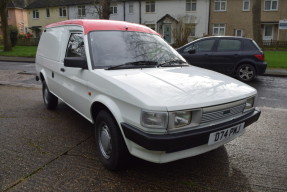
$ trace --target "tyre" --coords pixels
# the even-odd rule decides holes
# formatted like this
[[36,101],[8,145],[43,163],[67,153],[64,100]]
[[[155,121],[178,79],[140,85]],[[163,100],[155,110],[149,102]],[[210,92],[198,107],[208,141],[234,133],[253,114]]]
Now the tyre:
[[248,64],[243,64],[239,66],[236,72],[236,77],[240,80],[246,82],[252,81],[256,76],[256,71],[254,67],[252,65]]
[[57,107],[58,103],[58,98],[50,92],[47,85],[45,81],[43,81],[42,84],[42,90],[44,103],[47,109],[49,110],[53,110]]
[[121,170],[125,168],[126,167],[126,163],[128,159],[129,153],[126,146],[119,127],[118,126],[116,122],[110,113],[104,110],[103,110],[98,113],[98,114],[96,118],[95,125],[95,131],[97,146],[97,150],[101,161],[106,168],[113,171]]

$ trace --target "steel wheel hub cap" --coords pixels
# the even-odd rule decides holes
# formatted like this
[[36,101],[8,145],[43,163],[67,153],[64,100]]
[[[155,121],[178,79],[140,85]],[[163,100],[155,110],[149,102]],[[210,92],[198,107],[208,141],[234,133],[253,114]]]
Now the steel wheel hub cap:
[[108,126],[105,124],[104,124],[100,127],[99,138],[99,142],[98,140],[99,144],[100,150],[102,154],[105,157],[103,158],[109,159],[111,156],[112,149],[111,138],[110,132]]
[[49,92],[48,94],[48,90],[49,89],[45,88],[44,93],[44,101],[47,105],[48,101],[48,96]]

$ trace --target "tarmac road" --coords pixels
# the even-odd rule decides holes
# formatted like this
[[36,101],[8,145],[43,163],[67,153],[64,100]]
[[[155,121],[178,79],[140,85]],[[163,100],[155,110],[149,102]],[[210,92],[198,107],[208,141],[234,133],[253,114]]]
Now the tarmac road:
[[49,111],[45,109],[42,99],[41,89],[12,86],[0,85],[0,191],[7,191],[11,192],[18,191],[101,191],[155,191],[232,192],[287,192],[287,140],[287,133],[286,129],[287,121],[287,109],[260,107],[262,114],[258,122],[248,127],[244,135],[216,150],[202,155],[162,165],[150,163],[137,159],[133,159],[127,170],[116,173],[105,170],[101,164],[95,150],[95,142],[92,124],[61,102],[56,111]]

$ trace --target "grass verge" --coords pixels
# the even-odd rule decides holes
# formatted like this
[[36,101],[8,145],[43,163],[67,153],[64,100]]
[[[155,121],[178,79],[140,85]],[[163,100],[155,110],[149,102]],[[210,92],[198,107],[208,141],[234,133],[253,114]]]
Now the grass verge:
[[266,66],[269,68],[282,68],[287,69],[287,51],[264,51],[265,57],[265,59],[268,65]]
[[[268,65],[267,67],[270,68],[280,68],[287,69],[287,51],[264,51],[266,60]],[[14,46],[11,52],[3,52],[3,47],[4,46],[0,45],[0,55],[3,56],[9,56],[28,57],[35,57],[36,55],[37,46]]]
[[9,52],[5,52],[3,51],[3,47],[4,46],[0,45],[0,55],[3,56],[8,56],[25,57],[35,57],[36,55],[37,46],[16,46],[11,49],[13,50]]

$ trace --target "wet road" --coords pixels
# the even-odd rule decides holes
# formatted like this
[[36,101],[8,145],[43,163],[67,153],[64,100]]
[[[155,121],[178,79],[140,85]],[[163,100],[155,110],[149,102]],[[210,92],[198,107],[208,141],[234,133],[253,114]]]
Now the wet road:
[[126,171],[115,173],[108,171],[103,168],[95,151],[95,142],[93,134],[93,127],[90,123],[64,104],[60,104],[56,111],[47,111],[43,104],[41,90],[37,88],[29,88],[1,85],[0,90],[0,126],[0,191],[107,191],[192,191],[201,192],[205,191],[240,192],[246,191],[253,192],[287,192],[287,186],[287,145],[286,138],[287,110],[261,107],[262,115],[259,121],[249,127],[244,135],[214,151],[198,156],[162,165],[150,163],[137,159],[133,160]]
[[287,78],[285,77],[280,77],[264,76],[260,76],[254,81],[248,84],[257,89],[258,93],[258,101],[257,105],[260,106],[265,106],[275,108],[280,108],[287,109]]
[[[262,114],[258,122],[248,127],[244,135],[216,150],[202,155],[162,165],[150,163],[134,158],[126,171],[115,173],[105,170],[101,164],[95,150],[95,142],[92,125],[66,105],[61,103],[56,111],[49,111],[45,109],[42,99],[41,89],[0,85],[0,191],[90,191],[183,191],[204,192],[208,191],[215,192],[287,192],[287,133],[286,78],[272,77],[259,77],[256,81],[250,84],[258,89],[259,94],[258,101]],[[0,71],[4,74],[18,69],[3,69],[0,62]],[[9,79],[6,75],[6,81],[11,80],[19,82],[23,82],[22,78],[15,78]],[[0,73],[0,81],[4,81],[5,76]],[[30,75],[31,83],[34,77]]]

